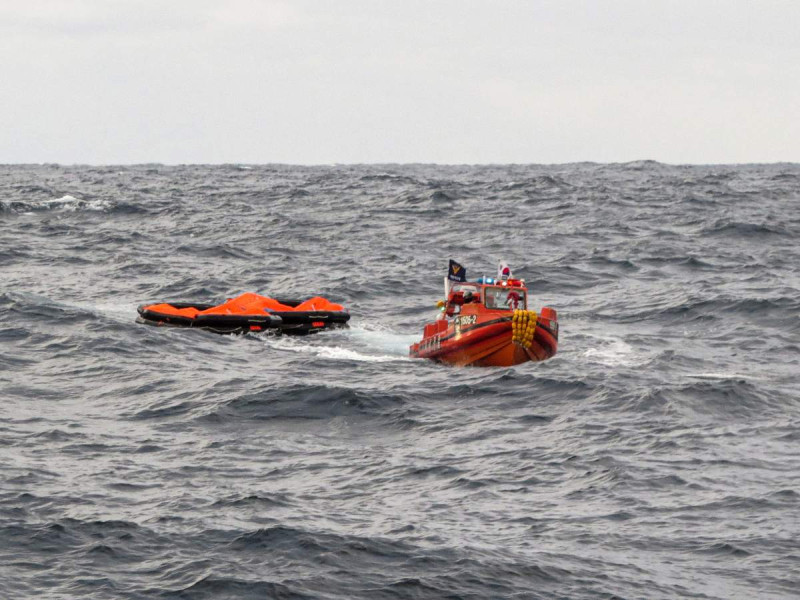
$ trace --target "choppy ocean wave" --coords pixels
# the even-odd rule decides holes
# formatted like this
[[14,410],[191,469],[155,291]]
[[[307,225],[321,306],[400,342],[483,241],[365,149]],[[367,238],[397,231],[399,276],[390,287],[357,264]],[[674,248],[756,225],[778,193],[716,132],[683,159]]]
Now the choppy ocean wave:
[[[622,164],[449,166],[411,165],[303,167],[272,165],[73,167],[54,165],[0,167],[0,391],[0,597],[9,598],[794,598],[800,588],[800,454],[800,165],[678,166],[638,161]],[[433,315],[449,257],[466,264],[470,276],[492,275],[501,258],[529,283],[536,307],[549,304],[560,312],[560,353],[550,361],[507,369],[457,369],[408,359],[408,347]],[[245,290],[291,297],[320,294],[349,306],[352,327],[305,338],[239,337],[136,325],[136,305],[157,300],[219,301]]]

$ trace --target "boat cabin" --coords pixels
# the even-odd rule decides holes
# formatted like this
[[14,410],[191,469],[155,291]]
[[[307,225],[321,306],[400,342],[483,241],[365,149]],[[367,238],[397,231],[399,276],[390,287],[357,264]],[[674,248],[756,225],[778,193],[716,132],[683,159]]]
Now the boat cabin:
[[450,285],[447,305],[453,304],[461,306],[474,303],[483,305],[486,309],[497,310],[527,310],[527,290],[521,280],[511,280],[496,284],[485,284],[474,282],[455,283]]

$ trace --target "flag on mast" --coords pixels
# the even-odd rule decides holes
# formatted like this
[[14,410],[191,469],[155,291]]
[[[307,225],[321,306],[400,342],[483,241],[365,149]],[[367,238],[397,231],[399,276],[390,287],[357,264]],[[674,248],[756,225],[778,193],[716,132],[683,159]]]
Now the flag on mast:
[[448,279],[452,281],[462,282],[466,282],[466,268],[461,265],[454,260],[450,259],[449,264],[448,275]]
[[502,281],[506,281],[512,277],[512,273],[509,266],[505,261],[501,261],[498,266],[498,278]]

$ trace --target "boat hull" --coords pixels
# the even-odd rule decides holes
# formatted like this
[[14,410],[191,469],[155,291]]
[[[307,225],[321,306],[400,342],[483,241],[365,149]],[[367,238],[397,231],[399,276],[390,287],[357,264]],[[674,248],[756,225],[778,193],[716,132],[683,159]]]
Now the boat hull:
[[[451,323],[442,320],[420,343],[412,345],[410,349],[410,356],[416,358],[424,358],[457,366],[492,366],[507,367],[521,364],[525,362],[546,360],[556,354],[558,343],[558,326],[556,320],[537,316],[529,338],[521,340],[515,334],[515,325],[514,318],[510,313],[503,316],[474,314],[458,317]],[[464,325],[474,319],[474,323]]]

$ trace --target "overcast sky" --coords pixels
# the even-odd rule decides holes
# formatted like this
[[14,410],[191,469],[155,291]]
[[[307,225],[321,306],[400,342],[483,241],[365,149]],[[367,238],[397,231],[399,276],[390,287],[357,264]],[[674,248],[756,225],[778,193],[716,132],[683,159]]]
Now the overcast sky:
[[596,1],[348,0],[0,0],[0,163],[44,162],[108,164],[131,163],[359,163],[364,162],[513,163],[608,162],[651,159],[672,163],[800,162],[800,1],[640,0]]

